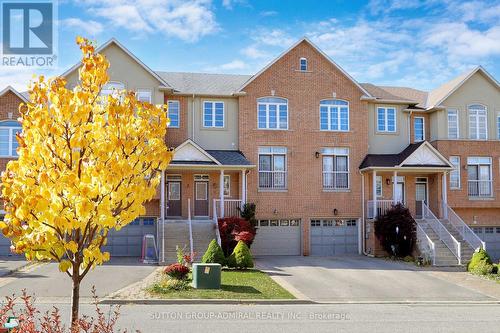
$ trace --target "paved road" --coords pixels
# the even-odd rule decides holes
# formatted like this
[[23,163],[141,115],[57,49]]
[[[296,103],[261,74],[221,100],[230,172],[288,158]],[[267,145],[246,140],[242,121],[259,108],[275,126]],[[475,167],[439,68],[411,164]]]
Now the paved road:
[[[263,257],[257,259],[257,265],[267,271],[285,285],[295,289],[298,294],[315,301],[322,302],[374,302],[438,301],[494,301],[498,299],[484,293],[460,286],[450,280],[438,278],[430,271],[424,271],[408,264],[361,256],[345,257]],[[466,274],[462,272],[451,272],[448,274]]]
[[[358,332],[362,333],[413,332],[419,333],[438,332],[468,333],[473,332],[499,332],[500,322],[500,310],[498,305],[432,305],[346,304],[300,305],[217,305],[128,305],[122,307],[119,326],[133,332],[137,329],[144,333],[183,332],[293,332]],[[60,305],[65,319],[69,317],[69,305]],[[81,311],[91,315],[90,305],[83,305]],[[50,305],[43,305],[42,310],[49,309]],[[107,310],[108,306],[102,308]]]
[[17,256],[0,256],[0,277],[4,276],[26,265],[27,263],[24,259],[23,257]]
[[[27,289],[28,293],[33,294],[39,298],[49,298],[56,299],[64,297],[67,298],[71,296],[71,280],[66,274],[59,272],[57,263],[51,263],[49,264],[43,264],[25,272],[19,272],[7,277],[0,279],[0,299],[7,295],[19,294],[22,289]],[[91,289],[94,285],[100,298],[143,279],[156,269],[159,266],[146,265],[139,263],[137,258],[114,258],[108,263],[102,266],[98,266],[86,276],[81,285],[81,297],[85,299],[91,296]]]

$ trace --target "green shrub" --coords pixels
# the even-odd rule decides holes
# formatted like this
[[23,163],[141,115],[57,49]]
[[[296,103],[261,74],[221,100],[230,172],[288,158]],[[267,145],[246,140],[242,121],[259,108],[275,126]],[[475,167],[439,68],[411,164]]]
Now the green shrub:
[[152,289],[153,292],[160,293],[164,293],[167,291],[180,291],[187,290],[191,288],[190,284],[188,280],[169,279],[165,279],[165,280],[161,282],[154,285]]
[[243,269],[250,268],[254,267],[253,260],[252,256],[248,247],[245,242],[239,241],[235,248],[233,252],[228,259],[227,263],[229,267]]
[[492,262],[490,257],[486,251],[482,249],[478,250],[480,251],[474,253],[472,257],[467,266],[467,270],[470,272],[473,272],[478,264],[482,262],[484,262],[487,264],[492,265]]
[[408,255],[409,256],[405,256],[403,259],[403,261],[408,262],[414,262],[415,260],[412,256]]
[[479,261],[470,272],[477,275],[488,275],[493,273],[494,267],[492,264],[490,264],[483,260],[484,261]]
[[202,258],[202,263],[218,263],[222,266],[226,265],[225,264],[225,257],[221,247],[220,246],[214,238],[210,243],[205,253]]

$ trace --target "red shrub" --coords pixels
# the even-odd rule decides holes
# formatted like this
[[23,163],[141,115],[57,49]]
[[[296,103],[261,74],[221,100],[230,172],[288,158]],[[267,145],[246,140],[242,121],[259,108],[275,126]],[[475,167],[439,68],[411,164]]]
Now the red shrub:
[[256,234],[256,229],[251,223],[244,219],[235,217],[230,217],[226,218],[222,218],[218,220],[219,230],[222,244],[222,248],[226,257],[230,255],[233,251],[239,240],[244,241],[249,248],[253,241]]
[[168,266],[164,269],[164,273],[170,277],[175,279],[182,280],[186,279],[189,272],[189,268],[186,266],[182,264],[178,263],[175,263]]

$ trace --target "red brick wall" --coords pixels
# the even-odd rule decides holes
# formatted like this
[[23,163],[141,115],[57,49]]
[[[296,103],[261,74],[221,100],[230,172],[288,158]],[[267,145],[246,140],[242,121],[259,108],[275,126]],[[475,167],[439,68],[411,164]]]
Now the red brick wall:
[[414,121],[415,117],[419,117],[424,118],[424,130],[425,140],[430,140],[430,124],[429,115],[424,113],[412,113],[410,119],[410,142],[413,143],[415,142],[414,131]]
[[[361,217],[361,178],[358,171],[358,167],[367,152],[368,139],[367,135],[368,127],[367,104],[359,100],[362,95],[361,90],[306,42],[302,42],[270,67],[245,88],[246,95],[239,99],[239,133],[240,149],[251,162],[258,166],[258,146],[287,146],[288,189],[286,192],[258,192],[257,169],[252,170],[248,176],[248,201],[257,204],[257,218],[301,218],[304,228],[304,255],[309,253],[309,219],[316,217],[332,217],[334,208],[338,210],[338,217]],[[315,153],[323,147],[348,147],[350,151],[350,190],[346,192],[324,192],[322,185],[322,158],[315,158]],[[257,98],[271,95],[271,90],[275,90],[275,96],[288,99],[289,127],[287,131],[257,129]],[[346,133],[338,132],[323,132],[319,130],[319,105],[321,99],[331,99],[335,91],[336,98],[350,101],[350,131]],[[309,72],[296,71],[301,57],[307,57],[309,66]]]
[[167,129],[166,142],[169,147],[176,147],[181,144],[188,139],[188,107],[189,109],[188,97],[184,96],[179,96],[169,95],[165,94],[165,104],[167,104],[169,100],[175,100],[179,101],[179,108],[180,106],[179,115],[179,128],[173,128],[171,127]]

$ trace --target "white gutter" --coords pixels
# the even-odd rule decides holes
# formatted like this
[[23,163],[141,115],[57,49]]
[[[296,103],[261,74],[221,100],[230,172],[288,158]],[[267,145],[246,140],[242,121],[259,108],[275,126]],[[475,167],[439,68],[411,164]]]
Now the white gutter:
[[193,92],[192,97],[192,139],[195,143],[195,95]]
[[408,115],[408,145],[411,144],[411,119],[412,111],[410,111]]

